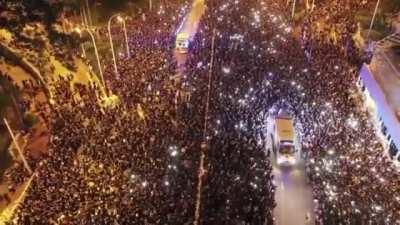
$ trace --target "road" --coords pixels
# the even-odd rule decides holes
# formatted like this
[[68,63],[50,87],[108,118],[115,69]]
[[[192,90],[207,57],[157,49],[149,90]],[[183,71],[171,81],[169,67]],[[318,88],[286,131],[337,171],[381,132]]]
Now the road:
[[[274,160],[273,170],[274,178],[274,182],[276,186],[275,199],[277,203],[277,206],[274,211],[274,214],[276,225],[314,225],[313,203],[313,199],[311,187],[307,184],[306,179],[304,163],[301,160],[298,165],[291,167],[279,167]],[[306,222],[306,213],[310,214],[309,222]]]
[[[277,165],[275,156],[272,150],[271,158],[273,165],[274,184],[276,184],[275,199],[277,206],[274,210],[275,225],[314,225],[315,218],[314,211],[314,205],[311,186],[307,183],[304,162],[301,158],[299,153],[296,154],[296,165],[290,166],[283,166]],[[267,137],[271,137],[271,133],[273,130],[273,120],[270,116],[267,120]],[[270,138],[267,139],[267,148],[272,149],[272,142]],[[306,221],[306,214],[309,214],[309,222]],[[295,144],[298,145],[299,141],[295,141]]]
[[[181,26],[178,29],[176,33],[185,33],[189,34],[190,37],[194,37],[198,29],[199,24],[202,16],[204,13],[205,9],[205,5],[204,0],[194,0],[190,11],[182,22]],[[185,63],[187,59],[187,54],[183,54],[179,53],[176,51],[174,51],[174,55],[176,60],[178,64],[178,68],[181,68]]]

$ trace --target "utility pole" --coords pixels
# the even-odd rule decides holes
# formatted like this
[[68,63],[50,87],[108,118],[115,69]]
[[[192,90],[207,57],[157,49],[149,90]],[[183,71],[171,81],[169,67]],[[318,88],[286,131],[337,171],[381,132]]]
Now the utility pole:
[[205,173],[205,169],[204,168],[206,152],[208,149],[208,139],[207,135],[208,131],[208,119],[209,109],[211,90],[211,84],[213,71],[214,57],[215,45],[216,29],[214,29],[213,32],[211,50],[211,56],[209,73],[208,88],[206,104],[205,113],[204,125],[203,136],[203,140],[201,146],[201,152],[199,169],[198,176],[197,194],[196,201],[195,212],[195,216],[193,225],[201,225],[200,221],[201,201],[202,195],[203,177]]
[[80,30],[79,28],[75,30],[79,33],[86,31],[89,35],[90,39],[91,38],[95,54],[98,66],[98,68],[100,75],[101,83],[107,95],[107,89],[104,78],[101,64],[100,60],[96,43],[95,38],[93,34],[90,29],[86,29]]
[[111,16],[109,20],[108,21],[108,30],[109,40],[112,54],[114,69],[116,77],[117,76],[119,76],[117,65],[115,52],[112,38],[111,25],[112,19],[118,17],[119,15],[120,14],[116,14],[112,16]]
[[88,24],[89,26],[93,26],[93,22],[92,20],[91,13],[88,1],[89,0],[85,0],[87,12],[88,22],[89,22]]
[[376,15],[379,7],[380,1],[381,0],[377,0],[377,1],[374,12],[370,25],[369,30],[367,35],[367,39],[369,39],[370,34],[371,30],[373,27],[375,20]]
[[125,19],[122,19],[124,33],[126,45],[127,57],[129,58],[131,57],[130,52],[128,37],[127,32]]
[[15,145],[19,155],[21,158],[23,162],[25,168],[29,173],[31,176],[32,172],[31,168],[27,162],[19,145],[14,135],[10,126],[9,125],[8,120],[7,122],[6,118],[3,118],[4,123],[6,126],[13,141],[14,145]]
[[315,0],[312,0],[311,11],[311,13],[314,9],[315,5]]
[[295,11],[296,4],[296,0],[293,0],[292,11],[292,21],[294,19]]

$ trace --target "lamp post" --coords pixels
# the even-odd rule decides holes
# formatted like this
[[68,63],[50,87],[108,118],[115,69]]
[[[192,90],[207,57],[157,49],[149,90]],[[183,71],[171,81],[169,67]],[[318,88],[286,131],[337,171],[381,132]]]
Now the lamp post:
[[314,9],[315,5],[315,0],[312,0],[311,11],[311,13]]
[[206,172],[205,166],[206,154],[209,144],[208,136],[209,108],[210,104],[211,86],[213,71],[214,60],[215,48],[215,40],[217,31],[214,28],[212,37],[211,48],[211,55],[209,71],[207,93],[207,97],[205,109],[204,123],[203,134],[203,140],[201,144],[201,148],[200,163],[198,171],[198,181],[196,199],[195,210],[195,214],[194,218],[193,225],[200,225],[200,217],[202,193],[203,183],[203,178]]
[[[83,58],[86,58],[86,53],[83,43],[81,43],[82,54]],[[78,32],[80,37],[81,39],[82,37],[82,36],[81,32]]]
[[[101,66],[101,63],[99,57],[97,46],[95,40],[95,38],[93,34],[90,30],[91,29],[83,29],[83,31],[86,31],[89,35],[92,41],[93,46],[95,51],[95,55],[97,60],[98,67],[100,75],[101,82],[104,88],[106,89],[105,83]],[[80,35],[82,32],[82,30],[78,28],[76,30]]]
[[126,26],[125,19],[124,19],[121,17],[116,18],[121,21],[123,25],[124,34],[125,38],[126,46],[127,53],[127,57],[130,58],[130,52],[128,40],[127,31]]
[[85,0],[85,5],[87,10],[88,24],[89,26],[93,26],[93,23],[90,10],[89,4],[88,0]]
[[6,126],[13,141],[13,143],[14,143],[19,155],[20,156],[25,168],[29,173],[30,174],[32,174],[32,170],[25,158],[21,149],[19,145],[17,140],[16,139],[8,122],[6,119],[7,118],[3,118],[4,123]]
[[296,0],[293,0],[292,11],[292,19],[293,19],[295,14]]
[[110,44],[112,55],[114,68],[115,74],[117,76],[119,75],[117,66],[115,53],[114,48],[112,37],[111,30],[111,22],[113,18],[120,17],[119,14],[114,14],[116,15],[111,16],[109,20],[108,21],[108,32]]
[[111,23],[114,18],[117,18],[118,22],[122,23],[122,28],[123,26],[125,41],[127,52],[128,59],[130,56],[129,47],[127,33],[126,27],[125,20],[120,14],[116,14],[112,16],[111,16],[109,20],[108,21],[108,32],[110,44],[113,60],[115,74],[117,75],[119,74],[118,71],[116,57],[113,43],[111,29]]
[[369,38],[371,30],[374,24],[376,15],[379,7],[380,1],[381,0],[377,0],[377,1],[374,12],[373,17],[372,17],[369,29],[367,36],[367,40]]

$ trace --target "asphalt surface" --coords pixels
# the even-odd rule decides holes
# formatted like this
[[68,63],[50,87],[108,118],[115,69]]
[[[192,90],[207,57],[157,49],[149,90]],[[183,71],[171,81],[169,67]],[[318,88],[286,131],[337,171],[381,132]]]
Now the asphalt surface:
[[[275,198],[277,205],[273,213],[274,213],[275,225],[315,225],[314,205],[311,186],[307,182],[304,161],[300,156],[300,152],[296,152],[296,164],[291,166],[277,165],[276,156],[272,150],[271,159],[273,166],[274,183],[276,187]],[[271,133],[273,130],[273,119],[268,117],[267,124],[267,149],[272,149]],[[298,145],[298,139],[296,138],[295,144]]]
[[[314,207],[311,187],[307,183],[304,164],[297,156],[299,164],[289,167],[276,165],[275,157],[272,155],[274,162],[273,168],[274,182],[276,186],[275,199],[277,203],[277,206],[274,211],[274,214],[276,225],[314,225]],[[305,219],[307,214],[308,214],[309,219]]]

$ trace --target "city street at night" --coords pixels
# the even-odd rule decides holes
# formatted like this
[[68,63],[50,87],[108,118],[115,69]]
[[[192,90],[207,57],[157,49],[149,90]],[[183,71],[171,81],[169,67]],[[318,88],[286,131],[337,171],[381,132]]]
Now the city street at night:
[[400,41],[400,2],[396,0],[150,0],[0,0],[0,225],[292,225],[400,225]]

